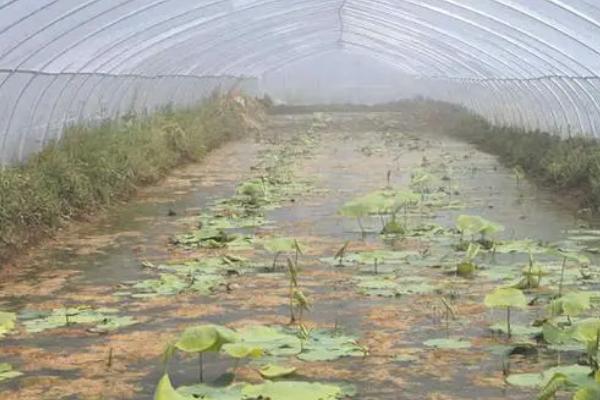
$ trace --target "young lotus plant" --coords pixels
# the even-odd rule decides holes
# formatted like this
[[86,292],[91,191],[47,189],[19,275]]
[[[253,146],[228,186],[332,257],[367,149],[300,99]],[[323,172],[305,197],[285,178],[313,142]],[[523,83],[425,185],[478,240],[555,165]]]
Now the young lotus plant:
[[509,338],[512,337],[510,320],[511,316],[511,309],[517,308],[518,309],[525,309],[527,306],[527,299],[521,290],[515,288],[503,287],[498,287],[493,292],[486,295],[484,302],[487,307],[492,308],[502,308],[506,309],[506,325],[507,333]]
[[564,251],[557,249],[552,249],[548,250],[549,254],[562,259],[561,273],[560,278],[558,292],[558,297],[562,296],[564,283],[565,274],[569,261],[577,265],[589,264],[590,260],[586,257],[575,253]]
[[587,318],[576,323],[574,327],[573,336],[574,339],[583,343],[586,344],[588,358],[588,362],[595,374],[600,368],[598,354],[600,347],[600,319],[596,318]]
[[282,254],[289,253],[294,253],[294,263],[297,264],[298,262],[299,256],[303,254],[303,250],[300,244],[296,239],[279,237],[277,238],[273,238],[267,239],[263,241],[263,246],[266,250],[274,255],[273,263],[272,267],[272,271],[275,271],[277,267],[277,262],[279,258]]
[[542,277],[549,275],[539,264],[535,263],[531,250],[529,253],[529,261],[528,265],[522,271],[523,278],[515,284],[514,287],[520,289],[535,289],[540,287],[542,282]]
[[188,353],[198,353],[199,357],[199,372],[200,382],[203,382],[203,354],[207,352],[219,352],[224,344],[233,343],[237,341],[237,336],[232,330],[218,325],[202,325],[200,326],[190,327],[185,330],[174,345],[179,350]]
[[465,277],[471,277],[475,272],[478,268],[477,263],[476,265],[475,260],[480,250],[480,245],[471,243],[469,243],[464,259],[457,266],[457,275]]
[[245,358],[258,359],[264,355],[264,350],[262,347],[249,345],[243,342],[235,342],[233,343],[227,343],[222,346],[222,349],[226,354],[235,359],[235,365],[233,369],[233,373],[235,376],[240,360]]
[[173,388],[169,375],[165,373],[159,382],[155,390],[154,396],[153,400],[189,400],[189,397],[183,395],[179,393]]
[[[471,241],[475,241],[481,245],[484,249],[489,250],[494,248],[495,243],[494,238],[490,239],[491,236],[504,230],[503,226],[490,221],[479,216],[461,215],[456,219],[456,227],[461,236],[460,239],[459,247],[463,248],[466,247],[464,236],[468,234],[471,238]],[[479,234],[479,240],[474,238]]]
[[351,241],[346,241],[343,245],[336,253],[334,256],[334,260],[338,260],[338,265],[336,266],[343,267],[344,265],[344,259],[346,255],[350,242]]

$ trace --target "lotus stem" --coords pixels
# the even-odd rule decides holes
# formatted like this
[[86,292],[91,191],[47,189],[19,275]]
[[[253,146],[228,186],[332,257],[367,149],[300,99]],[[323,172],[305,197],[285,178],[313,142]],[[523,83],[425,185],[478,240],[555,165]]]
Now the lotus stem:
[[292,281],[290,279],[290,287],[289,298],[290,318],[290,324],[293,324],[296,320],[294,311],[293,300],[293,293],[294,289]]
[[511,307],[507,307],[507,328],[508,338],[510,338],[512,337],[510,321],[511,309]]
[[564,257],[561,269],[561,276],[559,284],[559,297],[562,297],[563,285],[564,279],[564,275],[566,267],[567,258],[565,257]]
[[357,217],[357,221],[360,229],[361,230],[361,234],[363,238],[366,236],[366,233],[360,217]]
[[275,272],[277,263],[277,261],[281,253],[280,252],[276,252],[274,258],[272,268],[272,272]]
[[203,354],[201,351],[199,354],[199,377],[200,383],[203,383],[204,379],[203,374]]

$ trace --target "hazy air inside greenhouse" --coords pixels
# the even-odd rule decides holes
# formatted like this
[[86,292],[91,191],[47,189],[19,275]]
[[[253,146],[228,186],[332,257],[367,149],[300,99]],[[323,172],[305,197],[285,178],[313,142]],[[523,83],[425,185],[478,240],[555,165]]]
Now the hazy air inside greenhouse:
[[0,0],[0,400],[600,400],[600,34],[600,0]]

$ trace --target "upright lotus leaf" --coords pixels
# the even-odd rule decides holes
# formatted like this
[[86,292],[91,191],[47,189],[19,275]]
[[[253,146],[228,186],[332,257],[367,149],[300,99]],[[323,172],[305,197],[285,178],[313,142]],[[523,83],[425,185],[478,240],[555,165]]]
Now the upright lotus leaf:
[[523,309],[527,307],[527,300],[525,296],[522,291],[514,288],[500,287],[495,289],[492,293],[486,295],[484,302],[487,307],[494,308],[507,308],[507,307]]
[[292,252],[296,250],[296,240],[291,238],[277,237],[275,238],[271,238],[263,240],[262,244],[265,249],[271,253],[277,253]]
[[0,311],[0,338],[4,337],[4,336],[15,328],[16,317],[16,313]]
[[185,330],[175,344],[175,347],[182,351],[187,352],[199,353],[206,352],[218,352],[224,344],[236,342],[236,336],[234,332],[227,328],[215,325],[202,325],[200,326],[190,327]]
[[594,379],[594,382],[590,384],[586,387],[580,389],[574,394],[573,400],[596,400],[600,399],[600,372],[596,371]]
[[527,307],[527,300],[521,290],[513,288],[499,287],[485,297],[484,303],[487,307],[494,308],[504,308],[507,310],[506,323],[508,336],[511,337],[510,314],[512,308],[516,308],[523,309]]
[[596,318],[588,318],[577,322],[574,326],[573,338],[579,341],[586,343],[594,343],[598,338],[600,330],[600,319]]
[[549,310],[553,316],[558,315],[566,315],[570,317],[575,317],[590,309],[590,294],[583,292],[572,292],[552,301],[549,306]]
[[500,232],[504,230],[503,226],[490,221],[478,216],[465,215],[461,215],[457,217],[456,224],[457,229],[463,234],[472,235],[479,234],[483,236],[490,235]]
[[554,345],[558,345],[569,344],[573,342],[573,334],[575,327],[571,326],[565,327],[559,326],[551,322],[545,322],[542,328],[542,332],[544,340],[548,343]]
[[258,385],[247,385],[242,390],[243,398],[256,399],[285,400],[333,400],[342,398],[346,395],[340,386],[317,383],[290,381],[280,381],[274,382],[268,381]]
[[184,396],[176,391],[173,387],[168,374],[164,374],[156,387],[154,396],[154,400],[190,400],[194,398],[192,397]]
[[363,202],[359,201],[359,199],[355,199],[348,202],[343,205],[339,212],[339,214],[346,217],[357,218],[365,217],[370,213],[370,209],[368,205]]
[[296,367],[286,367],[272,364],[268,364],[260,368],[259,372],[261,376],[265,378],[270,379],[282,377],[287,376],[292,374],[296,371]]
[[397,190],[399,191],[394,191],[393,198],[393,206],[395,209],[408,207],[417,205],[420,201],[420,197],[418,194],[411,191]]
[[569,385],[568,377],[562,373],[555,373],[550,380],[544,387],[538,395],[537,400],[550,400],[555,399],[556,393],[563,388]]
[[227,343],[222,346],[222,350],[230,356],[234,358],[260,358],[264,353],[264,348],[257,346],[250,346],[242,342],[235,343]]
[[600,399],[600,384],[595,385],[597,386],[582,388],[576,391],[572,400],[596,400]]

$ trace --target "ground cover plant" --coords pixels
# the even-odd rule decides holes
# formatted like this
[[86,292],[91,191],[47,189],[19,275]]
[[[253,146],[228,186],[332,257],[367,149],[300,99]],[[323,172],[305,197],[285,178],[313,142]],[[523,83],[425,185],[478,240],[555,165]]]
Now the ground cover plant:
[[96,126],[78,125],[67,128],[62,139],[49,145],[22,165],[3,168],[0,172],[0,260],[5,260],[12,251],[24,247],[44,234],[52,232],[67,221],[87,215],[102,207],[130,197],[139,186],[155,182],[173,168],[182,164],[200,160],[206,153],[227,141],[248,134],[255,125],[250,125],[251,118],[260,118],[262,108],[252,99],[216,95],[200,105],[186,110],[165,109],[149,116],[130,115],[118,121],[105,121]]

